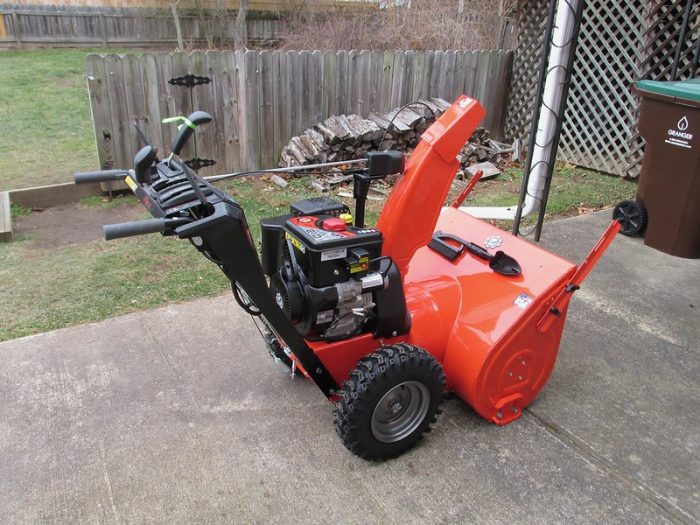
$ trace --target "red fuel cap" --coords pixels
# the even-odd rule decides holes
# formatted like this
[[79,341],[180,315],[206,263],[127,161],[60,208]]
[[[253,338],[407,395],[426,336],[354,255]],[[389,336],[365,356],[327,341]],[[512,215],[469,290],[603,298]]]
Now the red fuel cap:
[[335,232],[346,231],[346,224],[344,220],[339,218],[328,218],[323,221],[322,228],[327,231],[331,231]]

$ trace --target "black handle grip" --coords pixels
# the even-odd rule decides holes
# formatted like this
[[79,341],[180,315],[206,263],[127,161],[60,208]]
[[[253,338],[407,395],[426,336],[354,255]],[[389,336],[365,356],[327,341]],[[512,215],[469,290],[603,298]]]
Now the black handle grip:
[[443,238],[451,238],[439,231],[434,233],[434,235],[428,245],[428,247],[451,261],[455,261],[462,254],[464,247],[461,243],[459,247],[454,247],[443,240]]
[[[186,123],[182,125],[174,139],[171,148],[172,153],[178,156],[185,144],[194,131],[195,130]],[[195,126],[208,123],[213,119],[208,113],[201,111],[195,111],[187,117],[187,120]]]
[[100,182],[108,182],[112,181],[123,180],[128,173],[128,170],[118,169],[113,169],[111,170],[106,170],[87,172],[82,172],[74,173],[74,180],[75,184],[82,184]]
[[103,225],[104,240],[110,240],[139,235],[163,232],[168,225],[167,219],[155,218],[151,219],[107,225]]
[[474,243],[466,241],[463,246],[470,252],[478,257],[487,261],[490,261],[493,257],[493,255],[485,249],[478,245]]

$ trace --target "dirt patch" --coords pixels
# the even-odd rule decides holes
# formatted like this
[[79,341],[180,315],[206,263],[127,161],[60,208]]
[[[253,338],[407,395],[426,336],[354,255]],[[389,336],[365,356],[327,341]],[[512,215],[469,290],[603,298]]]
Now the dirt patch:
[[103,238],[102,225],[135,220],[146,217],[147,213],[140,204],[124,204],[111,208],[74,204],[49,208],[42,211],[35,211],[28,215],[14,219],[13,229],[17,235],[27,235],[31,237],[33,248],[51,248],[78,243],[84,243]]

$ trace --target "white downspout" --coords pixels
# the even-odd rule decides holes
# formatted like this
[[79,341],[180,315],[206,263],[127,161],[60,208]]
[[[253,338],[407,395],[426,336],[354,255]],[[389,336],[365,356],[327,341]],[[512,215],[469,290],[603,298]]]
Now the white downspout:
[[[528,183],[526,196],[522,211],[523,218],[538,210],[543,196],[546,180],[546,169],[549,162],[554,162],[551,145],[556,131],[557,117],[550,108],[559,108],[561,101],[563,88],[567,72],[566,67],[572,46],[571,40],[575,25],[575,12],[576,2],[586,0],[559,0],[552,35],[552,44],[549,56],[547,73],[532,158],[531,173]],[[489,219],[515,220],[518,203],[505,207],[460,207],[459,209],[475,217]]]

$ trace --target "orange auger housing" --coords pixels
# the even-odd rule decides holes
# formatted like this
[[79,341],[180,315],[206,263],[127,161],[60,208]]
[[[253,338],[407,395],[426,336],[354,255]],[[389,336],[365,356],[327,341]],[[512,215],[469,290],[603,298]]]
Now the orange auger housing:
[[[453,208],[442,208],[459,165],[455,157],[486,113],[476,100],[462,95],[423,135],[382,211],[377,227],[384,235],[383,255],[392,257],[403,277],[407,303],[412,319],[411,332],[399,337],[378,339],[369,334],[333,343],[313,342],[308,343],[340,385],[359,359],[383,345],[406,342],[428,350],[442,365],[447,377],[448,387],[486,419],[498,424],[505,424],[517,419],[545,384],[554,366],[566,316],[569,299],[619,230],[619,224],[614,221],[579,270],[574,264],[539,247]],[[522,273],[516,277],[500,275],[491,270],[486,262],[465,252],[452,262],[426,246],[436,230],[470,240],[488,248],[503,250],[520,262]]]

